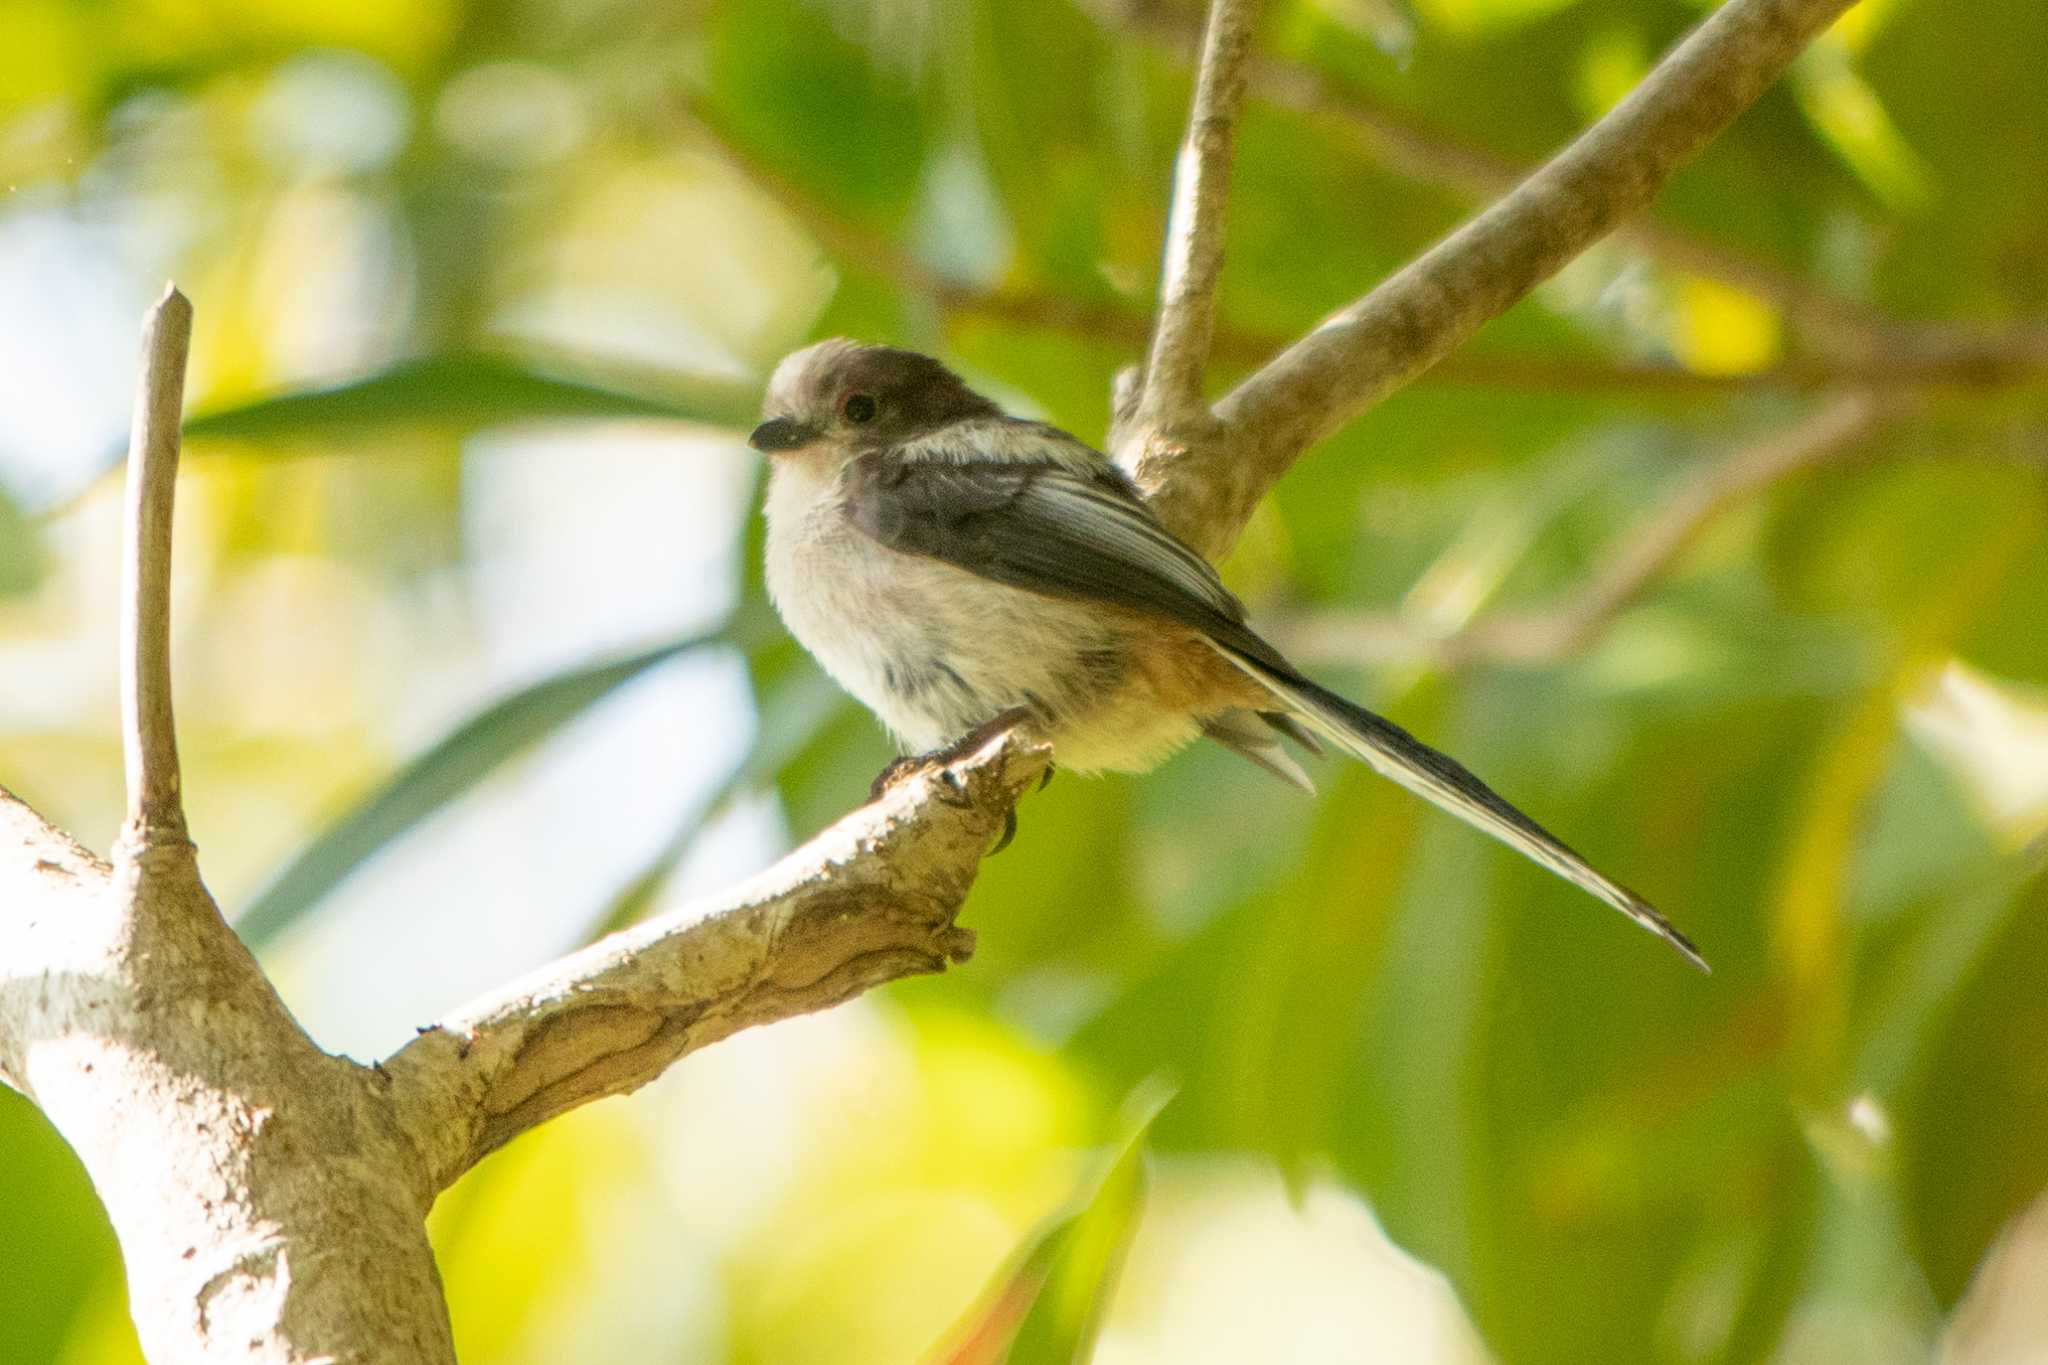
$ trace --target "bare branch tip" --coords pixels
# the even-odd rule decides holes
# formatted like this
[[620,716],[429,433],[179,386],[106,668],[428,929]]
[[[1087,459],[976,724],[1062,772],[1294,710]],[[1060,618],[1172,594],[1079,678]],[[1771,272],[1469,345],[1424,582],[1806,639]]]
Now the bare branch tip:
[[121,719],[129,813],[123,842],[188,846],[171,705],[169,642],[171,536],[187,362],[193,312],[190,302],[172,283],[146,316],[131,437],[124,507],[120,637]]

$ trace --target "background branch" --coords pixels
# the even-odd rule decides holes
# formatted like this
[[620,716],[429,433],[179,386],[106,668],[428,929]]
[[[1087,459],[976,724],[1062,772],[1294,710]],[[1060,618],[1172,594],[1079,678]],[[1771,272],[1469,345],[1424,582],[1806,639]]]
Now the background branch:
[[1703,466],[1617,538],[1582,584],[1542,610],[1492,614],[1448,635],[1428,631],[1402,615],[1318,611],[1281,624],[1275,633],[1290,651],[1309,661],[1373,664],[1420,661],[1450,666],[1476,662],[1534,665],[1554,662],[1584,649],[1676,561],[1715,517],[1793,475],[1846,457],[1863,448],[1871,436],[1906,409],[1902,399],[1852,393],[1833,400],[1796,421]]
[[710,905],[688,906],[600,941],[457,1011],[384,1061],[400,1121],[423,1153],[436,1190],[523,1131],[585,1102],[638,1089],[684,1055],[745,1027],[823,1009],[891,980],[939,970],[970,955],[974,936],[953,924],[978,867],[1017,799],[1044,775],[1050,752],[1010,730],[943,767],[923,769]]
[[[1500,352],[1453,353],[1416,377],[1421,383],[1474,385],[1538,392],[1588,392],[1693,397],[1874,388],[1996,389],[2048,380],[2048,328],[2023,327],[1994,331],[1887,320],[1800,277],[1640,216],[1620,230],[1671,245],[1650,253],[1675,266],[1718,277],[1768,298],[1795,318],[1823,318],[1826,334],[1852,343],[1848,352],[1797,357],[1746,373],[1702,373],[1665,361],[1579,359]],[[1147,318],[1133,306],[1012,286],[984,289],[947,279],[889,235],[852,220],[756,155],[703,102],[680,96],[680,109],[718,156],[794,218],[841,266],[864,271],[926,300],[945,318],[970,318],[1144,347],[1151,341]],[[1471,162],[1495,168],[1480,179],[1449,170],[1450,182],[1512,188],[1520,174],[1508,164],[1472,149],[1402,132],[1416,171]],[[1290,344],[1289,336],[1215,320],[1210,358],[1250,370]],[[1253,56],[1252,91],[1270,98],[1317,77],[1306,69]],[[1339,104],[1332,111],[1371,122],[1379,116]],[[1191,48],[1200,35],[1185,29]]]

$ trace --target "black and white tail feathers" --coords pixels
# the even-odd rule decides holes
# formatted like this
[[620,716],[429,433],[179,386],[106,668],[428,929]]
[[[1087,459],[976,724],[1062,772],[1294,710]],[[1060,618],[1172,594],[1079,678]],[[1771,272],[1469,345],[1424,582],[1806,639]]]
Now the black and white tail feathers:
[[1212,640],[1216,650],[1271,692],[1290,713],[1337,748],[1365,762],[1377,772],[1485,832],[1606,902],[1661,938],[1702,971],[1712,970],[1688,938],[1640,896],[1596,871],[1583,858],[1495,792],[1461,764],[1421,742],[1401,728],[1290,670],[1285,671]]

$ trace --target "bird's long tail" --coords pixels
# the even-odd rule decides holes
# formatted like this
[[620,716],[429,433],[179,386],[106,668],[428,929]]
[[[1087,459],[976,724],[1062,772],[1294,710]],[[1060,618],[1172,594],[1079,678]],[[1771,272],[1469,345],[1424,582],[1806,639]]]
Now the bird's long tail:
[[1418,740],[1403,729],[1296,674],[1243,655],[1224,644],[1211,641],[1217,650],[1276,697],[1292,714],[1339,749],[1358,758],[1389,779],[1464,820],[1601,899],[1664,940],[1703,972],[1711,969],[1687,937],[1637,894],[1597,872],[1579,855],[1499,795],[1459,763]]

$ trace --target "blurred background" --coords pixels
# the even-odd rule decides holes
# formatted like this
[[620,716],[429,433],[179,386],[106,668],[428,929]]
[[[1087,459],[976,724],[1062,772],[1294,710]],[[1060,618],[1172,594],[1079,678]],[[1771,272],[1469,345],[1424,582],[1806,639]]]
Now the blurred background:
[[[1444,365],[1300,462],[1224,568],[1261,622],[1332,682],[1459,756],[1690,930],[1717,969],[1708,979],[1592,900],[1358,769],[1323,763],[1312,802],[1223,753],[1188,753],[1145,780],[1061,780],[1026,801],[1016,844],[987,864],[963,918],[981,937],[971,965],[711,1048],[638,1095],[581,1110],[497,1154],[442,1200],[434,1222],[462,1358],[822,1365],[999,1359],[1067,1361],[1098,1327],[1097,1362],[2015,1361],[2048,1357],[2048,260],[2048,9],[2035,0],[1865,0],[1625,235],[1587,255]],[[1112,373],[1140,353],[1200,9],[1168,0],[115,0],[3,0],[0,15],[0,781],[102,850],[121,812],[113,640],[118,477],[141,313],[172,276],[198,307],[176,575],[178,702],[192,821],[210,883],[317,1040],[368,1060],[470,996],[620,923],[732,883],[861,801],[887,747],[765,615],[756,563],[758,460],[739,439],[775,358],[834,332],[934,350],[1011,407],[1101,440]],[[1238,155],[1219,384],[1413,255],[1624,93],[1703,7],[1675,0],[1272,0]],[[0,1360],[91,1365],[135,1359],[115,1244],[82,1172],[24,1101],[0,1091]]]

